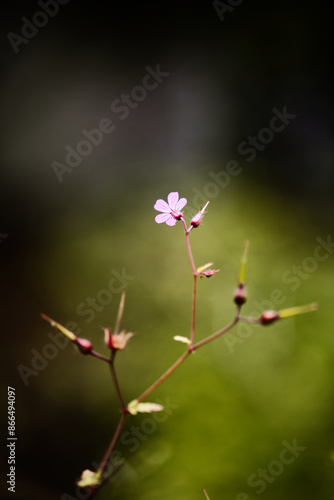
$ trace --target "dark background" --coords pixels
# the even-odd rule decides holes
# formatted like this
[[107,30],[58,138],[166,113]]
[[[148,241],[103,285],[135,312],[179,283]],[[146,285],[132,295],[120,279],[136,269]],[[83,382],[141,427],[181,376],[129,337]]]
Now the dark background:
[[[99,325],[114,325],[119,295],[89,323],[76,312],[79,304],[105,288],[114,269],[135,277],[127,287],[126,327],[140,333],[130,344],[119,367],[126,399],[131,400],[155,380],[183,350],[171,342],[173,334],[187,334],[191,300],[191,278],[181,229],[155,225],[153,203],[175,190],[188,199],[189,212],[199,204],[197,192],[210,199],[210,212],[192,239],[196,261],[214,261],[222,274],[200,283],[198,336],[219,329],[233,314],[231,302],[243,241],[251,239],[249,290],[254,300],[267,301],[273,288],[283,289],[286,299],[284,307],[318,300],[320,311],[254,334],[231,351],[222,339],[215,347],[206,349],[156,392],[159,398],[169,397],[180,407],[133,455],[124,447],[128,465],[120,481],[107,486],[100,498],[201,499],[205,487],[213,499],[236,498],[243,491],[253,498],[258,494],[246,484],[249,476],[278,457],[284,440],[307,446],[307,451],[269,484],[262,498],[333,499],[333,388],[332,255],[304,278],[296,293],[282,280],[283,273],[312,256],[319,236],[324,239],[333,232],[333,203],[332,24],[331,3],[243,1],[221,20],[211,2],[127,3],[123,6],[100,2],[81,3],[71,0],[15,54],[7,33],[21,34],[24,15],[30,20],[41,7],[35,2],[18,2],[1,5],[1,51],[3,74],[1,82],[1,121],[0,248],[3,357],[2,402],[5,408],[7,385],[17,387],[17,497],[27,491],[26,498],[58,498],[65,492],[75,497],[73,483],[82,470],[102,457],[119,414],[107,373],[96,361],[77,356],[70,345],[25,385],[16,367],[31,366],[31,348],[41,352],[49,340],[50,327],[38,317],[41,310],[64,324],[72,320],[100,351],[104,350]],[[74,148],[83,138],[82,129],[92,130],[106,116],[117,128],[59,183],[51,164],[55,161],[64,163],[66,145]],[[123,121],[109,109],[112,102],[142,83],[148,65],[170,74]],[[285,108],[297,117],[250,162],[238,150],[240,144],[269,124],[275,109]],[[210,173],[223,171],[229,159],[239,161],[243,171],[227,187],[209,191]],[[254,312],[254,302],[250,301],[248,313]]]

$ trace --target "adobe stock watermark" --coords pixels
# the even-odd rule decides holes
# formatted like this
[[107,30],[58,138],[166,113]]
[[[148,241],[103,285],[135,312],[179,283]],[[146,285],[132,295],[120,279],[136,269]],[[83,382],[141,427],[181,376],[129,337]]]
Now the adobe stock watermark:
[[[34,348],[30,350],[32,356],[29,365],[20,364],[16,367],[19,373],[25,386],[28,386],[30,382],[30,377],[37,377],[40,373],[46,369],[50,361],[55,359],[58,355],[60,351],[64,350],[66,346],[70,343],[70,339],[65,336],[61,332],[57,331],[58,332],[49,332],[47,335],[51,342],[46,343],[42,348],[38,350]],[[73,332],[79,337],[81,333],[81,330],[75,322],[71,321],[65,324],[66,328]]]
[[[174,404],[170,401],[170,397],[166,397],[165,401],[158,398],[153,401],[163,406],[163,411],[159,412],[154,412],[139,422],[139,425],[133,425],[121,434],[120,441],[127,452],[131,453],[136,452],[143,442],[147,441],[156,431],[160,424],[166,422],[170,415],[179,408],[179,404]],[[120,467],[126,467],[131,472],[131,476],[136,477],[136,472],[119,450],[115,449],[112,453],[109,461],[104,473],[106,476],[110,476],[117,472]],[[61,500],[86,500],[92,493],[85,488],[77,486],[75,492],[75,496],[70,495],[65,493],[61,496]],[[91,465],[90,470],[98,470],[100,464],[94,461]]]
[[282,278],[282,282],[290,286],[291,291],[295,291],[299,288],[301,281],[309,278],[311,274],[317,271],[320,262],[326,261],[334,252],[334,243],[332,240],[332,235],[328,235],[326,239],[319,237],[316,238],[318,245],[314,248],[313,255],[305,257],[300,265],[294,265],[288,270],[283,273]]
[[[294,292],[299,288],[303,280],[307,279],[318,269],[319,263],[327,260],[334,252],[334,242],[332,239],[332,235],[328,235],[325,239],[320,236],[316,238],[317,245],[314,249],[311,256],[305,257],[300,265],[293,265],[288,270],[284,271],[281,278],[283,283],[289,285],[290,290]],[[234,332],[227,332],[224,336],[224,340],[230,353],[234,353],[236,345],[240,345],[254,333],[256,327],[252,323],[238,322]],[[255,300],[252,302],[255,308],[250,314],[250,316],[258,316],[265,310],[278,310],[287,301],[287,297],[281,288],[276,288],[271,291],[268,299],[261,301]]]
[[[287,440],[282,442],[283,447],[279,454],[278,458],[271,461],[266,468],[260,468],[254,473],[249,476],[247,482],[248,486],[255,489],[255,493],[258,495],[262,494],[267,488],[271,484],[282,474],[287,466],[292,464],[300,456],[301,452],[305,451],[307,447],[298,445],[296,438],[294,438],[291,445]],[[241,492],[236,496],[236,500],[250,500],[251,498],[246,492]]]
[[[102,312],[105,307],[109,305],[116,294],[120,294],[135,277],[127,274],[123,266],[121,273],[114,269],[111,272],[112,276],[109,281],[106,288],[103,288],[98,291],[95,297],[87,297],[85,301],[80,303],[76,309],[77,316],[89,316],[84,320],[87,324],[92,322],[95,318],[96,314]],[[49,362],[57,357],[60,351],[64,350],[67,345],[71,342],[69,338],[58,331],[56,332],[49,332],[47,335],[51,342],[46,343],[42,348],[38,350],[34,348],[30,351],[32,356],[29,365],[19,364],[17,369],[25,386],[29,384],[31,377],[36,377],[47,368]],[[80,336],[81,330],[76,322],[70,321],[64,327],[73,332],[76,336]]]
[[235,10],[235,6],[236,7],[243,3],[243,0],[228,0],[224,2],[218,0],[214,0],[212,4],[215,10],[218,15],[221,22],[223,22],[225,18],[224,15],[227,13],[231,13]]
[[58,14],[60,6],[67,4],[71,0],[39,0],[37,3],[42,10],[36,11],[31,20],[25,16],[21,18],[22,23],[21,32],[21,36],[11,31],[6,35],[15,53],[18,54],[20,45],[23,44],[25,45],[39,33],[39,30],[47,25],[50,19],[54,17]]
[[[101,144],[105,136],[110,134],[115,131],[116,127],[115,123],[108,116],[100,120],[96,127],[90,130],[84,129],[81,132],[84,138],[78,142],[75,147],[68,145],[65,148],[66,155],[63,164],[58,161],[54,161],[50,164],[59,182],[61,183],[65,174],[71,173],[74,169],[82,163],[83,159],[91,155],[94,149]],[[124,121],[131,113],[135,109],[147,98],[148,93],[156,89],[170,74],[169,72],[161,71],[159,63],[154,69],[149,66],[145,67],[146,73],[142,79],[141,84],[134,86],[129,93],[122,93],[120,97],[113,100],[110,106],[111,111],[116,115],[119,120]]]
[[[237,150],[240,156],[245,156],[245,160],[249,163],[255,160],[258,154],[262,152],[274,139],[276,135],[284,131],[286,128],[298,115],[287,112],[286,104],[281,112],[276,108],[272,108],[272,114],[267,127],[262,128],[254,135],[250,135],[238,145]],[[197,211],[197,207],[217,197],[219,193],[229,185],[232,178],[237,176],[243,171],[243,167],[240,165],[240,161],[231,159],[227,162],[225,169],[216,172],[212,171],[208,173],[212,181],[206,183],[201,192],[198,188],[193,188],[194,198],[193,196],[192,205],[188,204],[187,209]]]
[[[230,353],[235,353],[235,346],[243,344],[247,339],[251,337],[255,330],[255,325],[250,323],[239,321],[236,326],[234,332],[227,332],[223,337],[226,345]],[[278,288],[273,290],[270,294],[270,298],[260,301],[256,300],[252,301],[255,308],[248,316],[257,317],[265,310],[277,310],[280,306],[286,302],[287,298],[283,291]]]
[[[76,310],[77,316],[86,316],[85,322],[88,324],[92,322],[95,318],[96,314],[102,312],[106,306],[110,304],[115,294],[120,294],[125,287],[127,286],[129,282],[136,278],[134,276],[126,274],[125,266],[123,267],[120,274],[116,269],[111,271],[112,276],[108,282],[107,287],[99,290],[94,298],[89,296],[77,306]],[[116,283],[119,286],[115,286]]]

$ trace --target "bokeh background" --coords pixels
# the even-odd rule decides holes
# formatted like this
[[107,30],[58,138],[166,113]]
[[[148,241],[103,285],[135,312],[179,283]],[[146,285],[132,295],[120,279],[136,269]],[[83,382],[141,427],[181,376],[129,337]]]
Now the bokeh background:
[[[84,498],[83,492],[75,489],[74,482],[83,470],[102,459],[120,414],[107,368],[95,360],[79,355],[72,346],[46,348],[54,331],[38,316],[42,311],[64,324],[70,322],[103,353],[104,347],[100,325],[113,327],[120,295],[103,293],[114,273],[129,275],[123,327],[137,333],[116,361],[124,397],[128,402],[148,387],[184,350],[172,337],[189,334],[192,280],[181,224],[172,228],[154,223],[154,202],[175,190],[188,199],[187,217],[194,214],[199,205],[210,199],[209,211],[202,226],[190,235],[197,266],[211,260],[221,271],[216,277],[199,281],[197,339],[219,329],[231,319],[234,310],[232,301],[244,239],[250,239],[247,314],[258,314],[279,292],[280,308],[317,301],[318,312],[285,320],[267,328],[240,329],[197,352],[153,396],[168,404],[168,418],[154,426],[145,415],[127,421],[125,429],[129,434],[116,448],[126,460],[124,467],[96,498],[202,500],[205,487],[212,500],[253,500],[259,496],[259,468],[274,471],[264,483],[263,499],[334,499],[334,431],[333,248],[321,250],[323,260],[313,257],[319,239],[333,241],[333,148],[331,16],[330,2],[232,2],[233,7],[210,2],[126,3],[122,6],[72,0],[59,7],[59,12],[15,49],[7,34],[22,36],[23,17],[32,20],[41,7],[36,1],[7,3],[1,6],[1,50],[3,73],[1,84],[1,224],[0,229],[2,376],[2,477],[7,473],[6,424],[6,386],[16,387],[17,437],[16,497],[33,499]],[[75,149],[84,138],[82,131],[95,129],[103,118],[111,119],[116,129],[59,180],[51,164],[65,161],[67,145]],[[143,82],[147,66],[169,73],[124,119],[109,106]],[[284,110],[297,116],[250,160],[239,146],[269,125],[274,109]],[[290,465],[276,465],[285,443],[294,443],[304,448]],[[221,176],[230,160],[238,162],[241,170],[227,185],[214,183],[212,173]],[[96,298],[99,310],[88,313],[87,298]],[[36,366],[34,356],[45,352],[52,358]],[[3,497],[13,498],[2,479]],[[134,439],[132,426],[138,426],[142,437]],[[22,366],[33,370],[23,381]]]

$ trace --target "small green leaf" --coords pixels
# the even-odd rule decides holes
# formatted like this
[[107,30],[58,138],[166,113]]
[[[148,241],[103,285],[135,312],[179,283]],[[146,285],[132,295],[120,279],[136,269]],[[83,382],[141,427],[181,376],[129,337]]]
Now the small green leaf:
[[189,338],[182,336],[177,335],[172,338],[176,341],[178,341],[189,345],[191,342]]
[[130,414],[135,415],[138,413],[149,413],[161,411],[165,408],[161,405],[156,403],[145,402],[145,403],[140,402],[136,399],[129,403],[127,407]]

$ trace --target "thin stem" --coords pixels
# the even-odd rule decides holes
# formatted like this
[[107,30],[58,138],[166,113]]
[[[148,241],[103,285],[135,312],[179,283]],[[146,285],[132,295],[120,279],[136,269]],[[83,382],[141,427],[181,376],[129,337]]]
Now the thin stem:
[[127,416],[127,413],[123,413],[121,417],[115,432],[109,446],[105,455],[99,467],[97,472],[103,473],[109,461],[112,452],[116,444],[124,424],[125,420]]
[[126,409],[126,407],[123,400],[120,389],[115,369],[114,363],[116,354],[116,350],[112,350],[111,355],[110,362],[109,362],[111,373],[117,396],[121,405],[123,413]]
[[187,248],[190,261],[194,278],[193,294],[192,315],[191,328],[190,341],[189,350],[191,353],[193,347],[195,331],[196,307],[197,279],[198,273],[195,266],[194,260],[192,254],[189,237],[190,230],[194,229],[192,225],[188,230],[185,221],[182,217],[181,219],[184,225]]
[[191,334],[190,339],[190,344],[189,349],[192,349],[194,342],[195,329],[196,311],[196,305],[197,285],[197,275],[194,275],[193,297],[192,314]]
[[185,360],[192,352],[196,350],[214,340],[222,335],[231,329],[239,320],[238,314],[236,315],[232,322],[222,329],[199,342],[192,346],[192,348],[190,344],[188,351],[183,354],[164,374],[136,399],[140,402],[144,399],[151,393],[169,377]]
[[224,334],[228,331],[238,322],[239,318],[237,315],[233,320],[232,322],[222,329],[215,333],[209,336],[201,341],[197,343],[193,346],[193,351],[205,345],[219,337]]
[[[125,420],[127,416],[127,413],[123,413],[107,450],[96,473],[100,473],[102,477],[102,475],[105,470],[107,466],[114,448],[118,440],[124,424]],[[110,474],[107,478],[103,478],[100,484],[90,487],[90,492],[87,498],[92,498],[109,478],[111,476]]]
[[184,360],[191,354],[191,351],[187,351],[155,382],[144,392],[137,398],[138,402],[142,401],[144,399],[152,392],[161,384],[175,371],[177,367],[181,365]]
[[186,240],[188,252],[191,265],[193,274],[194,276],[197,275],[196,267],[195,266],[190,245],[189,236],[189,232],[191,231],[192,227],[188,230],[186,226],[185,220],[182,217],[181,219],[184,225],[185,233]]
[[196,270],[193,258],[191,249],[190,244],[188,233],[186,233],[186,240],[189,257],[192,269],[193,275],[196,276],[197,274],[197,270]]
[[250,323],[260,323],[260,318],[247,317],[239,316],[239,320],[242,321]]
[[99,353],[93,350],[89,353],[89,354],[94,357],[103,361],[108,362],[106,363],[110,364],[110,359]]

